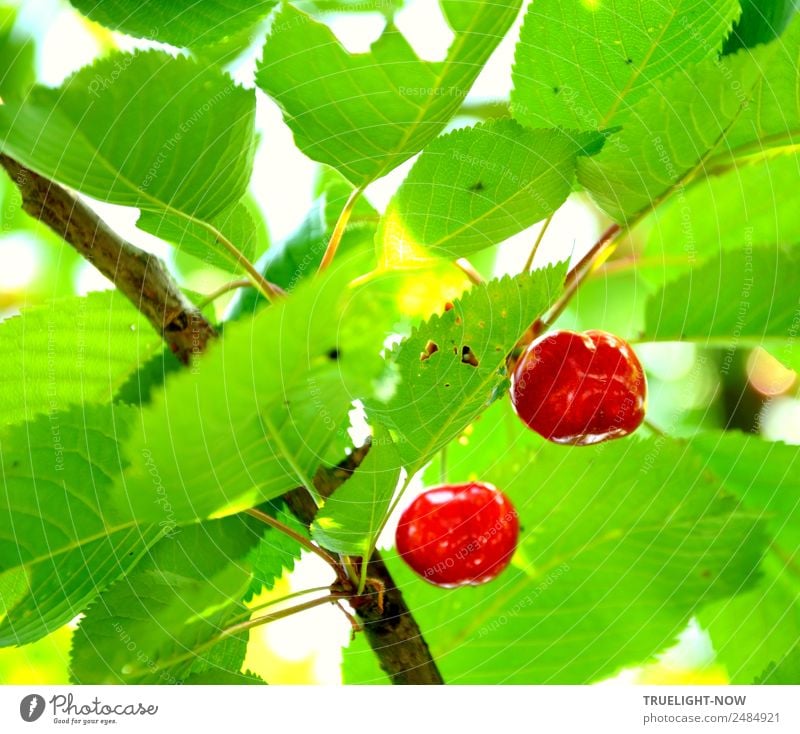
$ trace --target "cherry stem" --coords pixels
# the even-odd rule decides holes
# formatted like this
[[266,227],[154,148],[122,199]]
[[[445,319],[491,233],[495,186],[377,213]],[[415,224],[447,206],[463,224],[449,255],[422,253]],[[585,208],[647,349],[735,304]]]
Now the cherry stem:
[[534,260],[543,239],[556,213],[552,213],[545,221],[532,248],[522,272],[529,272],[533,265]]
[[349,597],[342,594],[330,594],[321,597],[266,615],[245,621],[231,626],[222,631],[219,637],[226,637],[291,616],[298,613],[321,605],[327,603],[333,603]]
[[347,200],[338,218],[319,267],[319,272],[325,270],[332,262],[335,256],[345,232],[356,203],[363,192],[363,188],[360,187],[353,190]]
[[475,267],[465,258],[460,258],[454,261],[454,265],[465,274],[470,281],[475,285],[483,285],[484,281],[482,277]]
[[303,536],[299,533],[283,523],[264,512],[255,508],[251,508],[246,511],[246,513],[293,539],[302,547],[318,556],[328,564],[335,571],[338,578],[342,578],[342,567],[335,557]]
[[238,289],[252,286],[251,280],[247,279],[239,279],[224,284],[203,298],[197,306],[201,309],[206,307],[211,303],[220,297],[231,291]]
[[665,437],[668,435],[662,429],[657,426],[647,418],[645,417],[643,421],[644,425],[652,432],[656,435],[660,437]]
[[284,603],[293,599],[313,593],[326,592],[330,592],[330,587],[325,586],[314,587],[291,593],[275,599],[272,599],[261,604],[251,607],[245,607],[242,613],[236,618],[244,618],[248,617],[254,613],[276,605]]
[[612,224],[580,261],[568,273],[565,279],[564,291],[545,318],[538,321],[538,327],[534,328],[534,339],[551,327],[568,306],[580,286],[587,278],[593,270],[593,265],[604,255],[606,250],[618,237],[622,228],[617,224]]

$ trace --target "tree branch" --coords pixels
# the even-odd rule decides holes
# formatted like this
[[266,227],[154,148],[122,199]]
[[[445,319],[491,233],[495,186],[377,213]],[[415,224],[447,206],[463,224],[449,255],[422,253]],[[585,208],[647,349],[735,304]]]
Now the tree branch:
[[[384,563],[379,552],[375,551],[369,561],[367,576],[379,582],[380,588],[367,591],[365,603],[357,609],[357,614],[364,627],[364,632],[371,647],[378,657],[381,667],[395,684],[444,684],[443,680],[420,629]],[[342,462],[334,468],[320,467],[314,478],[314,484],[321,496],[326,497],[351,476],[364,459],[369,449],[369,444],[358,448]],[[284,496],[291,509],[302,522],[310,525],[318,509],[306,489],[297,489]]]
[[[200,355],[216,334],[212,326],[183,294],[159,259],[141,250],[117,235],[90,209],[68,191],[21,165],[10,157],[0,154],[0,165],[7,170],[22,193],[24,210],[30,215],[48,226],[97,268],[139,309],[182,362],[188,363],[193,355]],[[384,588],[365,597],[366,602],[358,611],[368,640],[379,659],[382,667],[395,684],[439,684],[443,681],[420,630],[378,553],[369,560],[368,576],[380,582]],[[328,496],[350,476],[363,460],[369,449],[368,445],[357,449],[337,466],[319,468],[313,482],[322,496]],[[298,489],[285,495],[288,504],[301,521],[310,524],[318,510],[306,489]]]
[[199,309],[189,302],[158,258],[138,248],[117,235],[89,208],[70,192],[23,166],[10,157],[0,154],[0,163],[21,191],[24,210],[31,216],[45,224],[69,244],[114,284],[148,320],[181,362],[188,364],[192,356],[202,353],[215,334],[214,328],[203,316]]

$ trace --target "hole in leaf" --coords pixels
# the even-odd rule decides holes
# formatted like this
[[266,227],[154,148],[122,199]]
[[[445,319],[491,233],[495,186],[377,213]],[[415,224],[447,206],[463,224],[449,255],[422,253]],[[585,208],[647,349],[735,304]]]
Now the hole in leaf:
[[327,357],[334,361],[338,360],[340,357],[340,352],[338,348],[334,347],[327,352]]
[[438,345],[434,342],[429,340],[426,345],[424,351],[420,355],[420,361],[425,361],[430,358],[430,356],[439,350]]
[[470,347],[465,345],[462,349],[461,362],[475,367],[479,367],[479,362],[476,356],[472,351]]

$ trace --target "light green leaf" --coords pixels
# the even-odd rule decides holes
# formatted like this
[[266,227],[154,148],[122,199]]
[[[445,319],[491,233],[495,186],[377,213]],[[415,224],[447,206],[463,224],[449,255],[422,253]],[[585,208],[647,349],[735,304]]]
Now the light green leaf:
[[726,665],[732,683],[751,683],[771,662],[780,661],[792,648],[800,637],[800,573],[795,560],[800,549],[800,448],[779,443],[769,443],[755,437],[736,434],[712,434],[694,439],[691,446],[706,457],[707,466],[724,480],[726,488],[737,496],[751,513],[763,519],[771,535],[771,540],[757,585],[739,596],[710,606],[699,615],[700,622],[709,632],[719,660]]
[[661,283],[670,277],[684,273],[691,267],[697,267],[718,254],[720,250],[738,250],[745,241],[755,247],[793,244],[800,241],[800,219],[782,198],[782,193],[792,189],[800,175],[800,155],[790,155],[767,160],[698,182],[680,196],[658,208],[647,223],[649,232],[642,265]]
[[583,130],[605,129],[629,117],[634,104],[646,96],[654,84],[678,69],[716,55],[740,10],[737,0],[672,0],[644,3],[633,0],[537,0],[529,6],[517,46],[513,74],[512,113],[521,123],[533,127],[562,127]]
[[[336,174],[336,178],[324,185],[301,224],[286,238],[270,247],[258,261],[255,266],[269,281],[288,291],[294,290],[298,284],[316,274],[337,220],[353,189],[351,185]],[[352,255],[361,259],[368,248],[372,255],[374,238],[379,216],[373,206],[362,195],[356,203],[339,245],[337,260],[340,266],[342,259]],[[254,313],[257,308],[265,302],[264,298],[255,288],[245,288],[238,291],[228,310],[225,320],[234,320],[243,315]],[[365,272],[372,267],[365,261],[358,274]]]
[[0,105],[0,149],[40,174],[97,199],[158,212],[166,211],[207,221],[234,205],[246,192],[251,172],[254,144],[255,93],[239,88],[223,72],[180,57],[154,51],[130,54],[115,53],[74,74],[58,89],[36,88],[23,102]]
[[451,258],[464,257],[501,242],[553,213],[565,201],[571,190],[575,173],[576,159],[583,142],[557,130],[527,130],[510,120],[500,120],[455,131],[434,141],[426,148],[393,198],[382,220],[377,239],[379,244],[394,251],[404,247],[422,245],[436,255]]
[[723,252],[720,257],[676,281],[669,283],[649,300],[646,310],[646,324],[642,339],[649,341],[694,341],[701,345],[724,348],[723,367],[729,363],[737,349],[762,346],[790,368],[800,368],[800,349],[796,343],[800,319],[800,298],[792,284],[800,282],[800,255],[796,248],[767,247],[753,248],[745,245],[741,250]]
[[231,514],[276,497],[300,485],[308,486],[330,443],[346,438],[351,401],[368,388],[370,378],[379,374],[382,336],[361,328],[357,320],[342,318],[352,294],[338,272],[325,279],[316,279],[313,288],[308,286],[250,318],[227,324],[223,335],[196,364],[196,368],[168,377],[163,389],[156,389],[152,401],[142,411],[137,430],[126,443],[124,452],[130,463],[124,480],[134,513],[139,520],[163,517],[166,506],[179,522]]
[[183,47],[203,47],[223,41],[229,36],[245,31],[258,23],[276,5],[276,0],[165,0],[70,0],[71,4],[90,19],[107,27],[131,35]]
[[394,430],[399,436],[398,449],[405,466],[412,473],[419,469],[440,449],[452,440],[494,400],[504,386],[506,357],[526,330],[552,303],[560,293],[565,273],[564,264],[475,287],[454,303],[453,309],[433,317],[413,330],[412,334],[394,350],[391,361],[400,378],[393,395],[384,402],[370,401],[367,412],[377,421]]
[[0,70],[0,99],[6,100],[24,96],[35,83],[35,46],[31,40],[16,36],[15,27],[18,9],[2,5],[0,9]]
[[401,464],[399,453],[388,432],[380,428],[376,428],[371,448],[362,464],[346,482],[334,492],[319,512],[312,526],[312,536],[320,545],[338,553],[365,557],[374,544],[376,534],[382,526],[400,478]]
[[[760,77],[760,69],[747,50],[729,57],[723,66],[712,60],[689,66],[656,85],[631,110],[630,119],[621,131],[610,136],[600,153],[590,158],[585,157],[578,160],[578,179],[602,209],[620,223],[632,222],[679,186],[693,173],[703,171],[706,161],[743,114],[749,95]],[[738,85],[730,85],[728,77],[738,79]]]
[[193,674],[221,670],[234,673],[240,671],[244,658],[247,634],[227,638],[222,632],[234,623],[247,620],[250,616],[241,601],[250,583],[251,571],[245,558],[258,541],[263,527],[251,518],[234,517],[190,526],[161,540],[134,571],[105,591],[85,615],[74,637],[71,659],[71,676],[77,684],[125,683],[174,684]]
[[800,125],[800,98],[797,91],[800,21],[795,21],[784,35],[768,45],[686,67],[652,88],[647,95],[633,106],[629,119],[621,131],[611,136],[600,153],[592,158],[580,158],[577,177],[602,209],[620,223],[631,223],[676,190],[681,192],[691,179],[749,161],[752,154],[758,159],[769,155],[794,153],[795,131]]
[[661,438],[612,442],[594,447],[563,447],[544,442],[527,429],[513,413],[508,401],[499,401],[447,449],[448,480],[453,482],[477,479],[493,483],[510,497],[520,515],[521,541],[511,567],[488,585],[448,590],[437,588],[412,574],[396,556],[389,557],[389,568],[414,614],[447,682],[467,684],[582,684],[609,677],[625,666],[645,663],[668,646],[703,605],[750,589],[765,546],[757,521],[724,492],[724,480],[708,470],[705,460],[682,442]]
[[52,301],[47,305],[30,308],[0,324],[0,408],[5,423],[22,422],[42,413],[57,413],[75,404],[108,402],[125,381],[139,366],[162,348],[161,339],[137,309],[117,292],[93,293],[86,297]]
[[444,62],[421,61],[399,31],[390,23],[368,53],[350,54],[328,27],[288,4],[275,17],[258,69],[257,84],[278,103],[300,149],[311,158],[335,167],[356,186],[362,186],[393,170],[436,137],[456,111],[488,58],[509,28],[519,10],[521,0],[447,0],[441,5],[456,35]]
[[0,614],[0,645],[21,644],[37,639],[73,618],[102,588],[135,565],[141,556],[169,527],[165,525],[139,526],[115,498],[114,480],[122,472],[118,440],[128,432],[134,411],[126,407],[81,405],[66,412],[53,412],[36,418],[22,427],[7,427],[0,435],[0,508]]
[[[204,261],[208,264],[233,273],[242,272],[241,261],[227,249],[221,245],[210,229],[202,224],[168,212],[153,212],[143,211],[137,222],[137,227],[173,244],[182,251]],[[252,260],[258,255],[259,239],[259,231],[248,206],[240,200],[227,210],[208,220],[210,225],[232,243],[247,260]]]
[[721,151],[721,157],[730,152],[735,158],[749,152],[761,157],[769,147],[787,152],[796,152],[800,137],[800,26],[800,15],[796,14],[794,19],[783,34],[767,45],[753,50],[754,61],[758,66],[760,75],[752,93],[750,101],[741,118],[725,138],[726,148]]

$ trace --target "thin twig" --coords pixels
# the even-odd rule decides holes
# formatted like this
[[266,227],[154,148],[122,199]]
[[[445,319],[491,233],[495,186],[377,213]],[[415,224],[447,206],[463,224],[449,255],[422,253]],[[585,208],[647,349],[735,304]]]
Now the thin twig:
[[220,297],[234,290],[252,286],[251,280],[247,279],[242,279],[238,280],[230,281],[224,284],[203,298],[198,305],[199,309],[203,309]]
[[359,198],[363,192],[363,188],[357,188],[352,191],[345,204],[338,218],[319,267],[320,272],[324,270],[330,265],[334,258],[345,232],[354,208]]
[[555,212],[547,218],[542,227],[532,248],[522,272],[529,272],[532,268],[535,256],[548,229],[555,215]]
[[485,282],[482,277],[475,267],[465,258],[460,258],[454,261],[455,266],[463,272],[474,285],[481,285]]
[[318,546],[302,535],[283,523],[264,512],[256,508],[246,509],[246,513],[266,524],[294,540],[304,548],[318,556],[334,569],[339,577],[343,572],[342,566],[336,558],[325,550]]
[[128,242],[112,231],[98,215],[71,193],[5,155],[0,155],[0,164],[9,174],[21,192],[24,210],[31,216],[45,224],[99,270],[144,315],[182,363],[188,364],[193,356],[202,353],[216,332],[197,307],[190,303],[159,259]]

